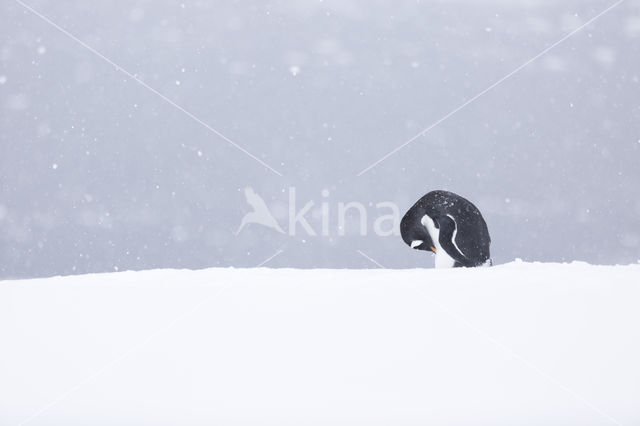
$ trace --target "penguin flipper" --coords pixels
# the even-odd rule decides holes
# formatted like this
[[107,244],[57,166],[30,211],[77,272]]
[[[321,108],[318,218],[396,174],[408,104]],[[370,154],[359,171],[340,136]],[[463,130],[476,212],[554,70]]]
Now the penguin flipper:
[[460,250],[455,242],[455,238],[457,231],[457,227],[455,221],[448,215],[446,216],[440,216],[435,218],[434,221],[439,227],[439,238],[438,238],[440,245],[455,261],[454,267],[467,266],[469,262],[466,256]]

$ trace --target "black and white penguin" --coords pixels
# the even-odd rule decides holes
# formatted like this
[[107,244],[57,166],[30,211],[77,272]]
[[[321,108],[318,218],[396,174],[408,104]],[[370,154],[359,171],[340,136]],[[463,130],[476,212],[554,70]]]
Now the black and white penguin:
[[435,255],[435,268],[491,266],[490,251],[490,237],[486,223],[477,207],[469,201],[458,195],[448,191],[436,190],[428,193],[418,200],[407,212],[402,219],[400,228],[403,241],[412,248],[420,250],[433,251]]

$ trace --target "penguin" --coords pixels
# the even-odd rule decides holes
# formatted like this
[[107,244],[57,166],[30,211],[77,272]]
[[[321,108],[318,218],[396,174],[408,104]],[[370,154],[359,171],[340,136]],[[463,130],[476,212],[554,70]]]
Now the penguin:
[[400,222],[401,235],[405,243],[414,249],[435,252],[435,268],[491,266],[492,262],[490,256],[490,237],[486,223],[477,207],[466,199],[454,193],[441,190],[436,190],[428,193],[418,200],[406,213]]

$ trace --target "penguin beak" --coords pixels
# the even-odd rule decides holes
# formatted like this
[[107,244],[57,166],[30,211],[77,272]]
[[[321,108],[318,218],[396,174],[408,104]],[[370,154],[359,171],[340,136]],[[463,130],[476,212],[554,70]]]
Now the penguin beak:
[[433,253],[436,253],[436,248],[432,246],[430,248]]
[[413,240],[411,243],[411,248],[415,248],[421,245],[424,242],[421,240]]

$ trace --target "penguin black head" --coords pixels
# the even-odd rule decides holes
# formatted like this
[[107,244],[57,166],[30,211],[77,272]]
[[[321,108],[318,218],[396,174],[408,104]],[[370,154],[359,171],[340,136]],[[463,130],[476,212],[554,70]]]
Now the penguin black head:
[[422,225],[421,221],[422,217],[426,214],[425,210],[416,205],[405,214],[401,221],[400,228],[402,237],[405,243],[416,250],[434,251],[434,244],[428,232],[426,227]]

